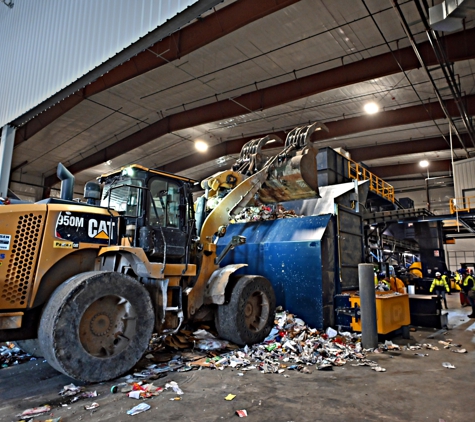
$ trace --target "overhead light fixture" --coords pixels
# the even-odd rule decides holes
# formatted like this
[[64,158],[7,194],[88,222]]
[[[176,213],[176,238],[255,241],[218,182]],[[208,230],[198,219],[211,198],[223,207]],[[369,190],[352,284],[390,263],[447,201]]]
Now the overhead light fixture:
[[364,111],[368,114],[374,114],[378,112],[379,110],[379,105],[374,102],[369,102],[364,105]]
[[106,163],[106,164],[110,166],[112,163],[112,161],[111,160],[107,160]]
[[208,149],[208,145],[203,141],[199,140],[195,142],[195,148],[200,152],[206,152]]
[[125,167],[127,168],[123,168],[121,173],[122,175],[132,177],[134,175],[134,171],[133,167]]
[[428,160],[423,160],[419,162],[419,165],[424,168],[427,168],[427,178],[429,179],[430,175],[429,177],[429,164],[430,164]]

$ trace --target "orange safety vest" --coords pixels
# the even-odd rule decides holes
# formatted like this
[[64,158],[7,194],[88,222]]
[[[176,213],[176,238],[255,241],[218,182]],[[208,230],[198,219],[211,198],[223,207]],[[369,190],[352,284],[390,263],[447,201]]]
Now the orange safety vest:
[[400,293],[404,293],[405,286],[403,281],[396,277],[392,276],[389,278],[390,282],[391,290]]

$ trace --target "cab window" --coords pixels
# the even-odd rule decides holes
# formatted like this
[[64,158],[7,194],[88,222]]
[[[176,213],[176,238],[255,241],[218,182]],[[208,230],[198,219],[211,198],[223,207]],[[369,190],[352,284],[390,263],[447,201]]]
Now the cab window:
[[152,226],[158,226],[180,228],[180,186],[176,182],[164,179],[155,179],[151,180],[150,187],[151,200],[149,208],[149,224]]
[[122,179],[119,184],[113,184],[105,186],[103,198],[101,201],[101,206],[109,207],[119,212],[122,212],[125,216],[136,217],[140,215],[141,201],[141,189],[139,189],[143,184],[141,180],[137,179]]

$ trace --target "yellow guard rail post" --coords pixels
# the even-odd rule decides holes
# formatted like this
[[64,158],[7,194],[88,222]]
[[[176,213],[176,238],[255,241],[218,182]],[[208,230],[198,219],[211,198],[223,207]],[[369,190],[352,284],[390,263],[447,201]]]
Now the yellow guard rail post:
[[355,179],[359,181],[369,180],[369,189],[373,192],[379,195],[392,202],[394,202],[394,187],[372,173],[361,165],[347,158],[348,162],[348,174],[350,179]]
[[450,212],[451,214],[455,214],[457,212],[469,212],[470,210],[475,208],[475,196],[471,196],[469,197],[465,197],[451,198],[449,202]]

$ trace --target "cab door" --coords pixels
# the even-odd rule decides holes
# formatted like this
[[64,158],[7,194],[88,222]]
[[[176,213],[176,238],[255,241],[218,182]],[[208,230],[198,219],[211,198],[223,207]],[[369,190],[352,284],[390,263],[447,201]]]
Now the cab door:
[[149,180],[150,197],[148,203],[148,210],[147,214],[148,222],[148,226],[153,230],[154,236],[154,250],[151,256],[158,257],[163,257],[166,245],[166,257],[179,261],[185,256],[188,237],[186,215],[184,203],[183,186],[179,181],[158,177],[154,177]]

